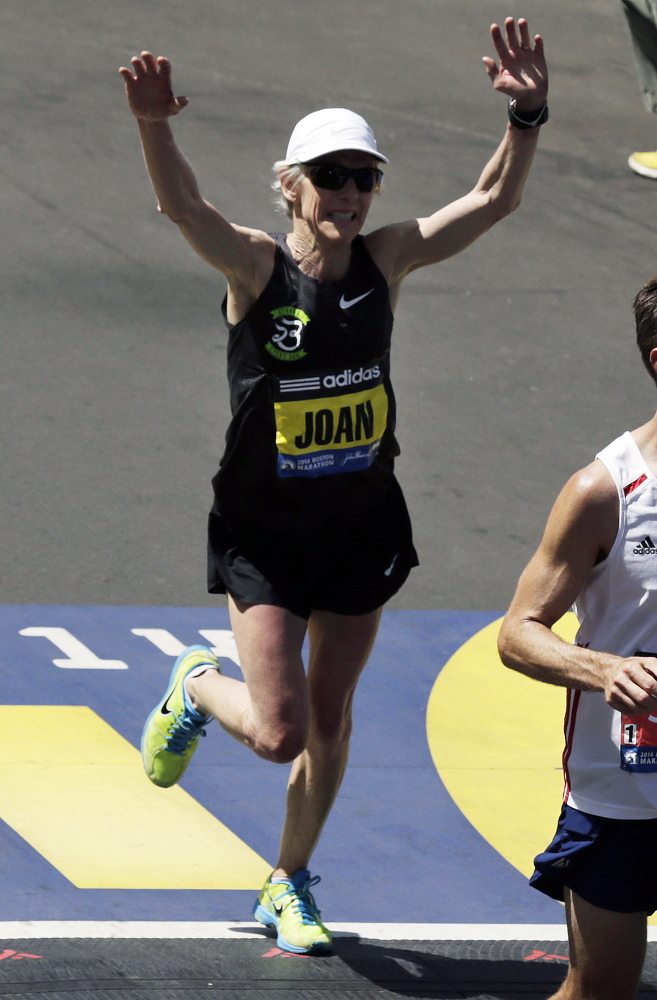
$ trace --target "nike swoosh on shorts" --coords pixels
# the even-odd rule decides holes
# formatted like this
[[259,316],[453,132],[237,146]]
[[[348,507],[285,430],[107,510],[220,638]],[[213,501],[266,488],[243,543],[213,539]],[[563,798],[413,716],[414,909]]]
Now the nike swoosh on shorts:
[[389,567],[385,570],[384,571],[384,575],[389,576],[391,575],[393,569],[399,554],[398,552],[393,559]]

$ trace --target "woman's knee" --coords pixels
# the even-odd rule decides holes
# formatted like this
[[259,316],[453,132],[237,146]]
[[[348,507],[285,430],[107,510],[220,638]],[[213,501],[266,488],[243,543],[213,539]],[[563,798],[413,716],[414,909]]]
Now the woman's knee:
[[308,739],[308,726],[302,723],[296,723],[289,726],[283,726],[269,732],[259,734],[253,741],[253,749],[262,758],[273,762],[283,764],[292,762],[303,752],[306,747]]

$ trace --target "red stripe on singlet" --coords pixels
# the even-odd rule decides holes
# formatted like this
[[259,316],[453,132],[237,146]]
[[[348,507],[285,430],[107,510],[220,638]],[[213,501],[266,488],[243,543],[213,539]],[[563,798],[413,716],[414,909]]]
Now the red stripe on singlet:
[[572,750],[574,732],[576,720],[576,716],[580,698],[581,691],[577,690],[567,689],[567,704],[564,725],[565,745],[562,758],[562,763],[564,774],[564,801],[566,801],[570,793],[571,788],[568,767],[568,763]]
[[627,496],[647,479],[647,474],[643,474],[634,481],[623,488],[624,495]]

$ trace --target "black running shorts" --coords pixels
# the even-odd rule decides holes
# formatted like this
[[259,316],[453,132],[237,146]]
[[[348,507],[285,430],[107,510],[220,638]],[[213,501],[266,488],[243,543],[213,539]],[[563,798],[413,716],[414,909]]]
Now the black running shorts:
[[249,604],[267,604],[285,608],[297,616],[308,619],[313,610],[323,610],[346,615],[366,614],[383,605],[404,583],[411,569],[418,564],[407,508],[400,490],[392,488],[390,499],[364,523],[336,532],[328,532],[320,536],[298,536],[229,525],[215,509],[210,512],[208,546],[208,589],[210,593],[228,593],[237,601]]

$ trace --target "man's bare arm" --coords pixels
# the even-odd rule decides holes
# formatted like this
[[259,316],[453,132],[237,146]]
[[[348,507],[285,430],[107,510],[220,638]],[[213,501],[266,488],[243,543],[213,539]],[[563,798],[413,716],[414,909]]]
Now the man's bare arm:
[[657,660],[647,657],[623,657],[571,645],[551,631],[553,625],[572,605],[596,563],[607,556],[614,542],[618,521],[618,499],[615,486],[603,464],[597,461],[571,478],[560,494],[550,515],[541,545],[522,575],[500,633],[498,650],[505,665],[540,681],[571,688],[603,692],[608,703],[614,708],[630,714],[639,714],[657,709]]

